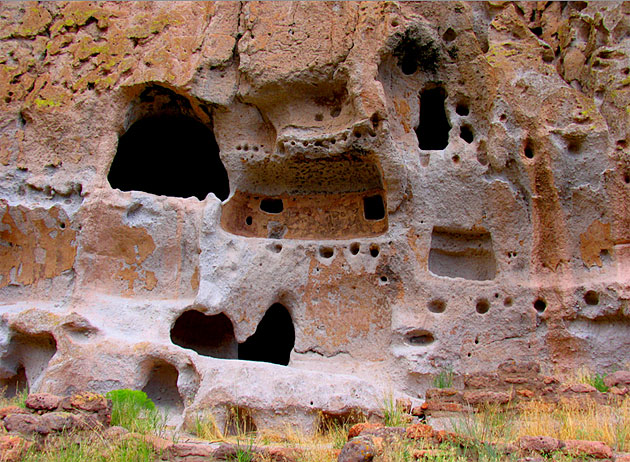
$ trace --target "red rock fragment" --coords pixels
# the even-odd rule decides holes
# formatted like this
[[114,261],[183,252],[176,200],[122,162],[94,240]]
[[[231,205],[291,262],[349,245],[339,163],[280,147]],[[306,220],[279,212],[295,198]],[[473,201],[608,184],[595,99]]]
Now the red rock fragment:
[[25,402],[26,407],[30,409],[37,410],[52,410],[57,409],[62,399],[61,397],[47,393],[35,393],[28,395],[28,396]]
[[410,426],[406,428],[405,436],[410,439],[432,439],[436,433],[430,425],[422,424],[415,424]]
[[349,430],[347,439],[349,440],[360,435],[363,431],[368,430],[378,429],[383,427],[383,424],[377,423],[363,422],[365,423],[359,423],[352,426]]
[[6,406],[8,407],[1,408],[0,411],[0,419],[4,419],[7,415],[14,414],[29,414],[29,412],[25,409],[18,406]]
[[517,444],[520,449],[527,452],[550,453],[559,450],[561,446],[561,442],[554,438],[546,436],[522,436],[517,440]]
[[33,443],[29,442],[18,436],[12,435],[2,435],[0,438],[0,460],[3,462],[16,462],[21,461],[24,454]]
[[604,384],[609,388],[621,385],[630,385],[630,371],[618,371],[606,376],[604,379]]
[[574,456],[585,456],[600,459],[609,459],[613,456],[611,447],[600,441],[574,440],[566,440],[564,443],[564,452]]
[[96,412],[108,409],[109,406],[108,401],[103,395],[97,394],[90,392],[85,392],[72,396],[70,403],[74,408],[91,412]]

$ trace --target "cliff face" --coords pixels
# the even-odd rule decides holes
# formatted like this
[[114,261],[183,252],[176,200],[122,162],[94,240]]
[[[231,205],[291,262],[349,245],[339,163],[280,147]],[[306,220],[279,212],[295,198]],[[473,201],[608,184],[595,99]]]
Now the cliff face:
[[247,409],[259,427],[276,425],[287,417],[308,428],[319,410],[337,414],[353,407],[376,411],[386,390],[416,398],[439,371],[450,368],[461,374],[493,369],[506,360],[539,362],[548,371],[586,364],[603,370],[627,362],[630,343],[630,4],[613,2],[433,3],[326,2],[28,3],[4,3],[0,8],[0,297],[2,314],[0,375],[10,388],[28,381],[30,389],[64,394],[85,389],[143,388],[176,420],[210,406],[220,415],[228,403]]

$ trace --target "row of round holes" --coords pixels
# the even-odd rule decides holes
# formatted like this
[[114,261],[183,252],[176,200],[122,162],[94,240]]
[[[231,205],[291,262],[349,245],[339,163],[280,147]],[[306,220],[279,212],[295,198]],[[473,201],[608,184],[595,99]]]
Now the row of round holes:
[[[334,255],[334,247],[322,246],[319,249],[319,255],[323,258],[332,258]],[[371,244],[369,249],[371,257],[376,258],[380,253],[380,247],[376,244]],[[350,251],[352,255],[357,255],[360,250],[360,243],[353,243],[350,247]],[[275,253],[280,253],[283,248],[281,244],[275,244],[269,248]]]
[[[430,301],[427,307],[430,312],[435,313],[443,313],[446,308],[446,303],[440,299],[436,299]],[[487,299],[483,298],[477,301],[476,306],[476,313],[484,314],[489,311],[491,304]],[[546,301],[540,298],[533,303],[533,307],[540,313],[544,312],[547,306]],[[513,304],[513,299],[510,297],[506,297],[503,303],[507,308]],[[596,303],[590,302],[587,299],[587,295],[585,295],[585,300],[588,304],[598,304],[598,296]],[[499,298],[499,293],[495,294],[495,298]]]

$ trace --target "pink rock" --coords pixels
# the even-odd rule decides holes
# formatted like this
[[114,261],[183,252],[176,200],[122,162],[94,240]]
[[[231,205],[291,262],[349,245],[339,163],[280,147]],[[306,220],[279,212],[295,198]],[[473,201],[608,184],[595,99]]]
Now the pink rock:
[[504,404],[510,401],[511,397],[509,393],[502,392],[486,391],[473,391],[469,392],[464,392],[464,400],[470,404],[474,405],[481,404],[491,403],[498,404]]
[[48,393],[33,393],[28,396],[25,403],[26,407],[35,410],[53,410],[57,408],[61,402],[62,398]]
[[575,384],[570,384],[562,388],[562,392],[585,393],[596,393],[597,389],[591,385],[580,383],[573,383]]
[[6,430],[10,432],[14,432],[24,434],[28,434],[32,433],[36,431],[38,427],[40,416],[35,415],[31,414],[10,414],[5,417],[4,421]]
[[549,453],[558,450],[561,445],[560,441],[554,438],[546,436],[523,436],[518,439],[517,444],[521,450],[530,452]]
[[612,449],[604,443],[599,441],[575,440],[566,440],[564,443],[564,451],[569,454],[576,456],[586,456],[601,459],[613,458]]
[[622,386],[626,385],[630,385],[630,371],[618,371],[608,375],[604,379],[604,383],[608,388],[613,387],[621,385]]

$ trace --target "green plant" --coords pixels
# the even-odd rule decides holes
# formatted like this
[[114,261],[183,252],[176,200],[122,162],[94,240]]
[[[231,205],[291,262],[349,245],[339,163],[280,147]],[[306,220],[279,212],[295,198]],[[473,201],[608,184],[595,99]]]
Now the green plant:
[[607,392],[609,391],[609,387],[605,385],[604,380],[606,376],[606,374],[602,374],[596,373],[591,376],[590,381],[590,385],[591,385],[601,392]]
[[445,388],[452,388],[453,384],[454,372],[452,367],[448,367],[441,370],[438,375],[434,376],[433,381],[433,387],[438,388],[444,389]]
[[410,420],[410,416],[405,411],[403,406],[395,399],[391,393],[384,397],[383,411],[383,422],[385,426],[392,427],[398,427],[407,425]]
[[591,369],[584,367],[580,367],[576,372],[575,378],[578,382],[590,385],[594,387],[601,392],[608,392],[610,388],[605,385],[604,380],[607,374],[593,373]]
[[146,393],[138,390],[123,389],[108,391],[106,397],[112,400],[113,405],[111,421],[112,425],[116,425],[124,427],[133,432],[146,433],[152,432],[159,434],[164,430],[165,424],[165,417],[155,406],[152,400],[147,397]]

